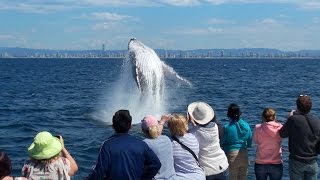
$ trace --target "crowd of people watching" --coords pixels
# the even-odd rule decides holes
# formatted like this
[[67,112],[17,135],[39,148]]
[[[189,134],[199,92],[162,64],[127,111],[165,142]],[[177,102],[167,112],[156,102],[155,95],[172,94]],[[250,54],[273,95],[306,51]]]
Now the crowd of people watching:
[[[247,180],[249,163],[248,150],[252,145],[252,140],[256,145],[254,172],[257,180],[281,180],[283,173],[282,148],[282,138],[288,138],[289,156],[289,176],[291,180],[316,180],[318,175],[317,155],[320,151],[320,119],[310,113],[312,102],[310,96],[300,95],[296,101],[297,108],[289,113],[287,121],[283,125],[277,121],[275,109],[265,108],[262,113],[261,122],[255,126],[253,133],[247,121],[241,117],[240,107],[236,103],[231,103],[228,108],[227,115],[229,122],[223,125],[218,122],[214,109],[208,104],[204,102],[194,102],[188,105],[187,115],[175,113],[162,116],[159,122],[153,115],[146,115],[141,121],[141,130],[146,138],[142,140],[129,134],[132,124],[132,118],[128,110],[120,110],[115,113],[112,119],[112,126],[115,133],[103,142],[100,148],[97,160],[90,173],[85,179],[93,180],[100,179],[153,179],[228,180]],[[53,136],[48,132],[44,131],[37,134],[28,149],[29,158],[22,167],[22,177],[11,177],[12,167],[7,153],[0,151],[0,180],[17,180],[32,179],[36,180],[63,179],[67,180],[77,172],[78,168],[77,164],[64,145],[62,136]],[[166,125],[169,131],[169,135],[164,135],[163,130]]]

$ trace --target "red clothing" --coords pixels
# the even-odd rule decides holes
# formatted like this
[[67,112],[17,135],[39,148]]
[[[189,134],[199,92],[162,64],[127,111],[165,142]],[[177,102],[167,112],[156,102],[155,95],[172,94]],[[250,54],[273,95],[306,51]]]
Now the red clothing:
[[282,152],[281,147],[282,139],[279,134],[279,130],[280,130],[282,126],[283,125],[279,123],[274,121],[269,121],[271,122],[265,122],[261,124],[257,124],[254,131],[254,135],[253,139],[257,146],[256,153],[256,158],[255,162],[259,164],[281,164],[282,162],[281,158]]

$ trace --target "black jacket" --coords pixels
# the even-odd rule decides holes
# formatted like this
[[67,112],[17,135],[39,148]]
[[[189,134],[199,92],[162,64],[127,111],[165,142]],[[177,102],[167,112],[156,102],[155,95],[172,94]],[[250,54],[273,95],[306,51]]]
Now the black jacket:
[[[280,131],[280,137],[284,138],[289,137],[289,151],[290,153],[289,158],[302,162],[306,163],[310,163],[315,161],[317,157],[317,150],[316,146],[320,141],[320,120],[316,117],[309,114],[306,115],[300,114],[289,116],[289,117],[284,125]],[[308,124],[307,118],[311,124]],[[313,128],[313,133],[312,131]]]

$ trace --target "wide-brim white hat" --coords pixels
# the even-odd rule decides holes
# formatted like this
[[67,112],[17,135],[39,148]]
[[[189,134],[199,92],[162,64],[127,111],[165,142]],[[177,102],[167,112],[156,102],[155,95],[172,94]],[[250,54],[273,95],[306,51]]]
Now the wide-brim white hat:
[[214,117],[215,115],[214,111],[210,105],[204,102],[194,102],[188,105],[188,112],[192,119],[198,123],[199,124],[206,124],[210,122]]

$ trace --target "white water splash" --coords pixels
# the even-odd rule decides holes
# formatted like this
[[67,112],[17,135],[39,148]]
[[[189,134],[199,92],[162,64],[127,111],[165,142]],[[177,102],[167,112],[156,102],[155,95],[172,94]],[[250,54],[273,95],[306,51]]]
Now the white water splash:
[[[132,57],[127,56],[123,61],[119,78],[112,87],[109,87],[103,97],[97,112],[93,114],[93,118],[104,122],[108,124],[112,124],[112,117],[114,113],[120,109],[128,109],[133,119],[133,124],[139,123],[144,116],[150,114],[159,119],[163,115],[168,113],[168,102],[167,102],[169,95],[167,91],[165,80],[165,74],[169,75],[169,79],[174,80],[178,80],[186,84],[191,85],[188,81],[179,76],[174,70],[174,69],[162,62],[153,50],[144,45],[138,41],[140,44],[132,49],[129,48],[129,53],[135,52],[134,63]],[[138,74],[139,70],[139,77],[137,80]],[[170,93],[174,93],[171,90]]]

